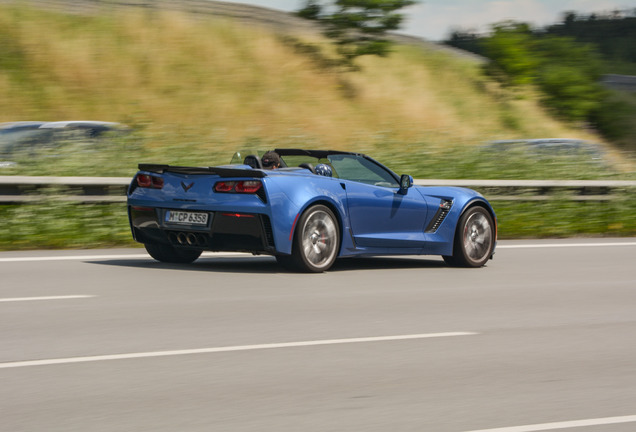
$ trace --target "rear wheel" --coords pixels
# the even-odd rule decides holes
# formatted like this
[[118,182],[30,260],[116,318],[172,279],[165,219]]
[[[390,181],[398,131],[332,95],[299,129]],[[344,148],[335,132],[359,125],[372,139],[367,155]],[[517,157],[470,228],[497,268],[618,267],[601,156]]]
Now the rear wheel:
[[333,212],[327,207],[323,205],[316,205],[311,207],[302,214],[298,222],[292,247],[292,255],[288,257],[279,257],[278,261],[286,267],[293,267],[301,271],[310,272],[322,272],[328,270],[334,263],[338,253],[340,238],[339,227]]
[[144,245],[149,255],[160,262],[171,263],[190,263],[196,260],[201,255],[202,251],[187,249],[179,249],[167,244],[146,243]]
[[443,257],[446,263],[453,266],[470,267],[482,267],[490,258],[493,251],[495,239],[495,229],[492,217],[488,211],[482,207],[477,206],[469,209],[462,215],[458,224],[455,236],[453,255]]

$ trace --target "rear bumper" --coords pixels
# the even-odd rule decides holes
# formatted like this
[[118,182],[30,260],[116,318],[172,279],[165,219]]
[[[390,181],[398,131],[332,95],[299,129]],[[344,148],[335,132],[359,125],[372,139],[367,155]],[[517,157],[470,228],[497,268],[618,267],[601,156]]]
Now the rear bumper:
[[129,206],[128,211],[133,238],[140,243],[157,243],[168,244],[178,247],[211,251],[236,251],[258,253],[275,254],[276,250],[271,222],[267,215],[252,213],[210,212],[208,223],[204,226],[165,223],[165,211],[168,209],[147,207]]

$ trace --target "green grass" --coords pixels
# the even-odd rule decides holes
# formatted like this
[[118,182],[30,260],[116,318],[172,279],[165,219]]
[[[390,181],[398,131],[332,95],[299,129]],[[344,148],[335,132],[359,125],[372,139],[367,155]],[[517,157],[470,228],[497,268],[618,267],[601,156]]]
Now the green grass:
[[86,248],[124,246],[134,246],[128,223],[126,208],[124,204],[94,205],[62,203],[50,200],[37,204],[0,206],[0,224],[3,228],[0,232],[0,250],[53,249]]
[[[132,240],[124,204],[90,205],[46,201],[40,204],[0,206],[0,250],[55,249],[141,246]],[[589,202],[578,203],[558,201],[536,202],[514,202],[496,201],[492,202],[498,217],[500,239],[525,238],[623,236],[636,236],[636,198],[627,201]]]
[[636,211],[636,196],[632,190],[632,195],[623,200],[618,200],[598,202],[548,201],[519,203],[515,202],[496,201],[492,203],[497,214],[499,226],[499,237],[504,239],[517,238],[602,237],[636,236],[636,220],[633,216]]
[[[404,143],[379,134],[374,141],[367,142],[362,150],[399,174],[406,173],[416,178],[463,179],[552,179],[585,180],[636,179],[636,171],[627,172],[617,169],[609,155],[596,160],[585,154],[563,154],[559,155],[537,154],[521,149],[499,151],[483,146],[450,145],[440,148],[429,142]],[[234,150],[222,150],[211,152],[203,148],[195,138],[190,142],[183,141],[177,144],[168,141],[162,146],[153,146],[152,141],[161,140],[161,136],[149,137],[143,133],[136,132],[123,136],[108,136],[93,140],[83,139],[59,140],[47,147],[26,150],[13,156],[16,165],[2,169],[0,175],[67,176],[116,176],[131,177],[136,171],[138,163],[168,163],[174,165],[209,166],[229,163]],[[302,139],[277,140],[254,138],[249,138],[235,148],[257,148],[263,150],[275,148],[321,148],[314,140]]]
[[[378,141],[368,148],[370,154],[400,174],[408,173],[418,178],[529,179],[620,179],[634,178],[633,174],[619,173],[610,166],[588,158],[571,156],[541,157],[520,151],[498,153],[479,147],[458,147],[433,150],[429,145],[409,145],[395,154],[398,143]],[[0,250],[55,248],[91,248],[135,245],[131,238],[124,204],[81,204],[57,201],[51,198],[34,204],[0,206]],[[135,133],[124,137],[108,137],[95,141],[67,141],[43,151],[22,155],[17,166],[3,170],[3,174],[14,174],[65,176],[133,176],[138,162],[166,162],[185,165],[213,165],[229,163],[230,152],[207,153],[194,144],[191,151],[184,152],[181,146],[150,147],[146,144],[144,135]],[[636,236],[636,190],[621,191],[622,199],[603,202],[577,202],[558,199],[538,202],[492,201],[498,217],[500,238],[526,238],[584,236]],[[245,142],[245,147],[271,148],[278,145],[286,147],[296,144],[311,147],[311,143],[284,143],[252,139]],[[53,188],[47,195],[72,194],[72,192]]]
[[[387,165],[399,174],[408,173],[417,178],[530,179],[635,179],[633,174],[619,173],[610,166],[588,158],[571,156],[551,157],[540,157],[520,151],[498,153],[479,147],[459,147],[434,150],[424,145],[411,145],[396,154],[394,149],[400,147],[395,143],[378,141],[368,148],[369,154]],[[0,250],[55,248],[91,248],[135,245],[129,231],[125,205],[121,204],[100,205],[70,203],[46,199],[36,204],[0,206]],[[139,133],[123,137],[108,137],[94,142],[70,141],[36,154],[24,154],[16,167],[5,169],[2,173],[61,176],[133,176],[138,162],[166,162],[185,165],[215,165],[228,163],[231,156],[230,152],[207,153],[194,144],[191,151],[185,152],[181,146],[152,147],[145,145],[146,138]],[[587,236],[636,236],[636,190],[629,189],[621,192],[621,199],[601,202],[577,202],[557,199],[537,202],[491,201],[498,217],[500,239]],[[245,147],[271,148],[277,145],[288,147],[295,143],[284,143],[253,139],[245,141]],[[56,189],[48,192],[50,196],[73,192]],[[310,147],[312,143],[299,143],[300,147]]]

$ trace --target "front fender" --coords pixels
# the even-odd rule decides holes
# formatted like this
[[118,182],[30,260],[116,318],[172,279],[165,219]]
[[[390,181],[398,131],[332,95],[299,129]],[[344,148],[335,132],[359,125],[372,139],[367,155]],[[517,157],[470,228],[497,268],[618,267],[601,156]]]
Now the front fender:
[[432,200],[437,199],[444,199],[451,200],[453,204],[449,213],[437,231],[433,233],[427,233],[426,238],[427,245],[423,253],[438,255],[453,255],[454,240],[458,222],[465,211],[469,208],[475,205],[480,205],[486,208],[490,213],[495,224],[495,232],[496,230],[496,218],[494,210],[488,201],[479,193],[471,189],[456,187],[426,187],[416,186],[417,189],[424,197]]

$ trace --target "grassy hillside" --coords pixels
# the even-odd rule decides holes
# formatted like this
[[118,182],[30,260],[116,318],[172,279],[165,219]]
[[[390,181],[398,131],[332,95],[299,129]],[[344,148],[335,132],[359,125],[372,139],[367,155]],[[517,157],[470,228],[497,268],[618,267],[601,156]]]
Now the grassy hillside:
[[[234,150],[247,144],[330,148],[365,151],[385,159],[407,147],[414,154],[428,154],[434,150],[478,145],[493,139],[564,137],[599,140],[593,136],[552,119],[531,96],[511,98],[479,76],[478,67],[471,61],[413,46],[398,46],[389,58],[363,58],[362,72],[341,74],[320,65],[318,59],[300,51],[295,44],[269,30],[245,26],[228,19],[217,19],[174,12],[133,8],[124,12],[106,9],[97,16],[81,16],[49,12],[15,6],[0,6],[0,121],[90,119],[123,122],[138,129],[135,157],[150,155],[188,163],[225,163]],[[113,168],[122,175],[134,171],[134,162],[125,173],[121,163],[106,162],[93,167]],[[305,35],[303,41],[322,44],[328,50],[324,42]]]

